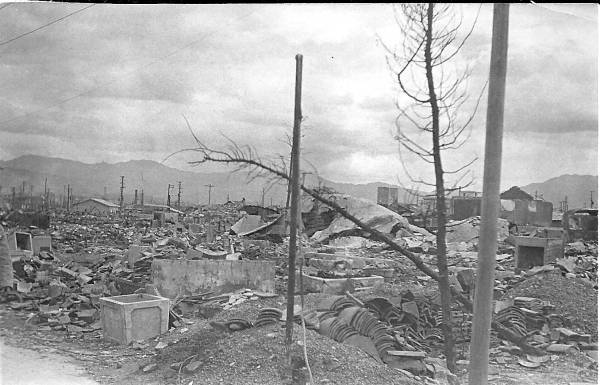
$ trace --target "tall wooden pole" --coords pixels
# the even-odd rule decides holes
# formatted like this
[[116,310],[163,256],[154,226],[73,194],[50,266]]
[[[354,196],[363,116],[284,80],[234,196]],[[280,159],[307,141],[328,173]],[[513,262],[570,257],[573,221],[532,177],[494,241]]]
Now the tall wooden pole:
[[489,348],[495,263],[495,259],[497,248],[497,223],[500,201],[500,187],[505,90],[507,63],[509,4],[494,4],[492,42],[487,111],[482,210],[479,243],[478,264],[473,324],[471,341],[469,385],[486,385],[488,381]]
[[123,213],[124,203],[123,199],[124,199],[123,195],[124,187],[124,176],[121,176],[120,195],[120,199],[119,204],[120,208],[119,208],[121,216]]
[[210,207],[211,201],[211,191],[213,187],[217,187],[215,185],[209,184],[204,186],[207,187],[208,187],[208,204]]
[[48,204],[48,198],[47,181],[47,177],[45,178],[44,187],[44,199],[43,210],[47,210],[49,209]]
[[296,73],[295,96],[294,118],[292,150],[291,165],[291,192],[290,225],[288,273],[287,304],[286,333],[286,342],[288,362],[291,356],[291,348],[293,333],[294,295],[295,287],[295,273],[298,219],[300,190],[299,181],[300,169],[299,171],[300,147],[300,128],[302,116],[301,109],[302,57],[299,53],[295,56],[296,62]]

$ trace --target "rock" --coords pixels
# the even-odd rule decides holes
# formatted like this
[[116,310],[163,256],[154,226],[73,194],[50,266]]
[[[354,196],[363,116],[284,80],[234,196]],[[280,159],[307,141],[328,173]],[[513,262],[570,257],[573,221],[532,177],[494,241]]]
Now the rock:
[[539,362],[533,362],[521,359],[518,359],[518,363],[522,366],[530,368],[537,368],[541,366],[541,363]]
[[142,368],[142,372],[144,373],[148,373],[153,371],[157,369],[158,368],[158,364],[156,363],[151,363],[146,365]]
[[529,354],[526,356],[528,361],[532,362],[536,362],[543,363],[547,362],[550,360],[550,356],[546,355],[542,356],[538,356],[530,355]]
[[546,346],[546,351],[554,353],[565,353],[572,349],[575,349],[573,345],[563,344],[552,344],[547,347]]
[[191,362],[185,366],[184,371],[187,373],[193,373],[197,371],[201,366],[203,361],[197,360]]
[[84,331],[85,330],[81,327],[74,325],[67,325],[67,329],[68,333],[74,334],[75,333],[80,333]]
[[421,351],[406,351],[394,350],[390,350],[386,352],[388,355],[400,357],[415,358],[417,359],[426,357],[426,353]]
[[148,345],[143,341],[133,341],[132,344],[132,348],[135,350],[141,350],[145,349]]

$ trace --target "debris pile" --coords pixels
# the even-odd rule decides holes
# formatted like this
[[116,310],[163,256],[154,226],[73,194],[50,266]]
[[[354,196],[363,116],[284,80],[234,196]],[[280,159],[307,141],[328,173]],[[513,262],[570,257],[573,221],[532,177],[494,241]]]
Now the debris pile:
[[[334,200],[353,216],[375,229],[381,232],[392,236],[401,231],[407,232],[411,235],[417,233],[424,237],[432,235],[426,230],[410,224],[406,218],[386,208],[368,200],[341,194],[334,194],[330,199]],[[340,215],[336,215],[326,229],[315,232],[310,239],[315,242],[324,242],[342,236],[360,236],[365,238],[369,238],[357,225]]]

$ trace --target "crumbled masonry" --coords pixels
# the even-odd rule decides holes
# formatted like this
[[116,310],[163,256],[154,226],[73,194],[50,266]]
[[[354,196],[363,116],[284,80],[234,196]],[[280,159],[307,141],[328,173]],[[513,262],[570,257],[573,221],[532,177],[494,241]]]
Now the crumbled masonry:
[[[137,358],[139,376],[170,375],[174,378],[200,378],[224,363],[213,357],[228,351],[209,350],[242,338],[273,350],[283,336],[281,329],[287,316],[283,293],[287,276],[287,248],[284,212],[251,207],[247,213],[242,206],[231,203],[187,211],[171,223],[131,215],[127,218],[68,213],[53,213],[47,229],[5,223],[5,248],[0,243],[0,252],[10,257],[12,279],[3,274],[2,309],[24,319],[26,330],[76,340],[114,350],[119,362]],[[394,249],[370,237],[351,222],[329,212],[329,221],[315,223],[315,216],[304,215],[304,228],[313,232],[310,237],[302,237],[302,258],[298,259],[297,294],[304,290],[305,306],[297,299],[293,317],[296,325],[306,327],[308,349],[319,346],[317,356],[341,350],[363,357],[356,362],[393,383],[424,382],[446,384],[465,372],[472,316],[457,303],[453,304],[453,330],[458,344],[460,373],[450,374],[444,367],[439,291],[435,282]],[[539,354],[532,354],[493,332],[490,364],[522,371],[550,368],[574,355],[592,372],[597,366],[597,241],[558,242],[562,228],[510,228],[508,220],[499,219],[493,319]],[[345,196],[346,208],[361,220],[368,223],[423,260],[435,272],[436,244],[432,232],[410,223],[408,218],[370,202]],[[449,222],[447,245],[451,287],[471,299],[475,290],[479,217]],[[334,376],[326,369],[345,364],[322,358],[326,364],[311,362],[319,376]],[[191,341],[200,338],[211,340],[192,348]],[[297,371],[306,370],[302,358]],[[119,303],[110,309],[103,306],[108,303]],[[317,212],[307,205],[305,212]]]

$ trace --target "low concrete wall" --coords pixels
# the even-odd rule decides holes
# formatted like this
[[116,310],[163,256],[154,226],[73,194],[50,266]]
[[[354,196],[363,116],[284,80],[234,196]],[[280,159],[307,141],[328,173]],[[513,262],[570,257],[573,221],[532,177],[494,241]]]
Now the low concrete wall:
[[215,294],[219,294],[243,288],[248,288],[266,292],[274,292],[275,286],[275,262],[269,261],[237,261],[203,260],[177,260],[155,259],[152,264],[152,281],[163,297],[174,298],[179,294],[185,295],[196,294],[210,290]]
[[534,266],[541,266],[549,263],[564,257],[564,242],[562,239],[516,236],[515,239],[516,250],[515,259],[517,272],[521,269],[528,269]]
[[[380,276],[361,277],[353,278],[321,278],[307,275],[303,273],[303,289],[307,292],[334,294],[344,294],[346,290],[347,280],[351,281],[355,288],[361,288],[372,287],[378,284],[384,284],[384,278]],[[298,271],[296,274],[296,291],[300,291],[300,284],[299,286],[300,276]]]
[[353,269],[361,269],[368,265],[384,265],[388,267],[393,267],[397,265],[397,262],[391,259],[378,258],[374,257],[363,257],[338,253],[334,254],[308,252],[304,254],[307,265],[312,265],[318,268],[328,270],[327,266],[333,266],[336,261],[347,261]]

